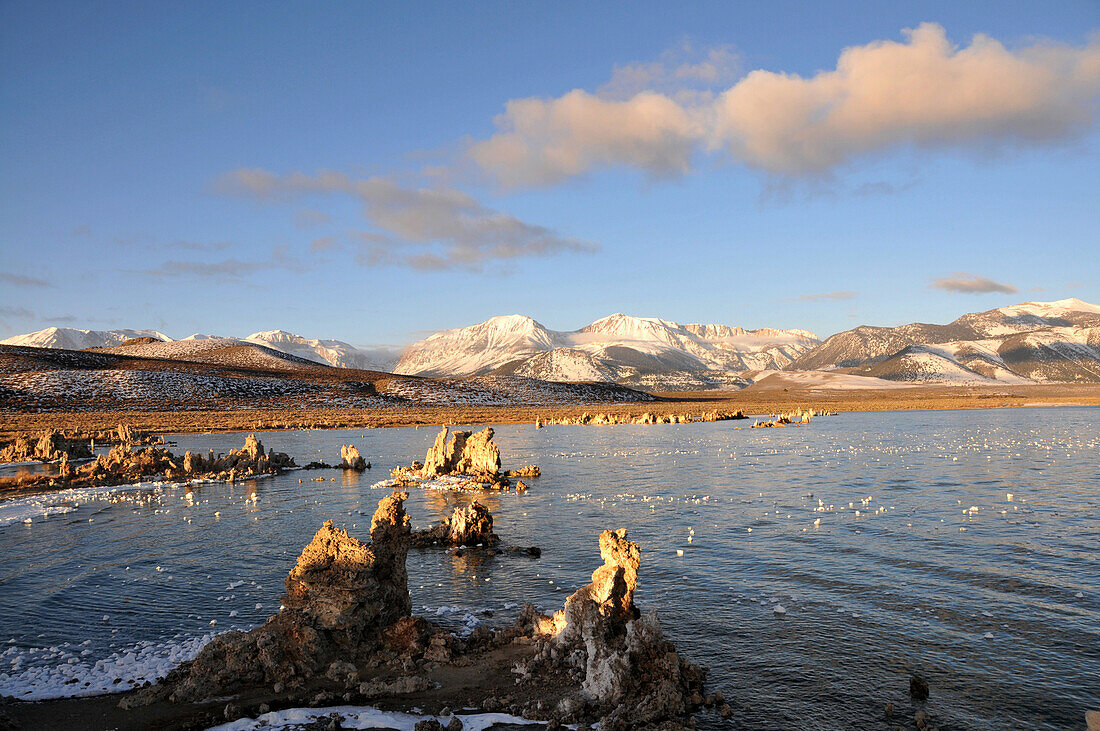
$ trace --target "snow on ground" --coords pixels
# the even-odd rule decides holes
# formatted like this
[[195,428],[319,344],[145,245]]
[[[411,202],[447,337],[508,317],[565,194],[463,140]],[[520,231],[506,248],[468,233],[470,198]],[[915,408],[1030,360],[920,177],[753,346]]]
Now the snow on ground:
[[[346,729],[393,729],[397,731],[415,731],[416,722],[433,719],[447,726],[451,716],[416,715],[408,713],[383,711],[369,706],[334,706],[322,708],[298,708],[271,712],[252,719],[243,719],[211,728],[209,731],[238,731],[292,729],[319,721],[327,721],[334,714],[341,718],[339,727]],[[544,723],[502,713],[472,713],[468,715],[457,712],[457,717],[461,720],[464,731],[484,731],[497,724],[531,725]]]
[[357,390],[353,384],[323,383],[277,378],[234,378],[182,372],[104,369],[100,370],[64,370],[34,371],[0,375],[0,388],[13,399],[23,400],[23,410],[34,411],[64,408],[77,411],[96,410],[113,403],[149,405],[155,404],[170,408],[209,408],[225,400],[243,402],[244,407],[254,407],[257,401],[291,399],[303,407],[341,407],[364,408],[388,405],[384,399]]

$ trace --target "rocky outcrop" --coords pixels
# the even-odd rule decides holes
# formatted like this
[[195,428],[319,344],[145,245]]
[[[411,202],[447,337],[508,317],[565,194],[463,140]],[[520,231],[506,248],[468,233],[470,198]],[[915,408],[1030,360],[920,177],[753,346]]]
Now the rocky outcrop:
[[499,449],[492,441],[494,433],[490,426],[478,432],[457,431],[447,440],[448,428],[444,426],[426,455],[420,474],[424,479],[445,475],[496,476],[500,473],[501,465]]
[[702,422],[714,422],[728,420],[742,420],[748,418],[741,409],[731,412],[715,410],[716,411],[706,412],[702,415]]
[[354,445],[341,445],[341,462],[340,467],[344,469],[348,469],[361,472],[368,468],[365,460]]
[[249,434],[246,438],[244,446],[239,450],[233,448],[228,454],[215,456],[212,450],[205,459],[201,454],[186,452],[182,461],[182,476],[193,478],[200,476],[210,478],[235,480],[265,474],[278,473],[288,468],[296,466],[294,460],[284,453],[268,452],[254,434]]
[[600,715],[602,728],[632,728],[682,716],[702,705],[705,671],[680,657],[672,644],[664,640],[655,610],[642,615],[633,602],[640,556],[638,544],[627,540],[625,530],[602,532],[599,545],[604,564],[592,574],[592,582],[567,598],[564,609],[546,617],[528,605],[521,620],[538,639],[538,651],[527,663],[517,665],[517,671],[527,682],[538,682],[539,677],[564,673],[580,683],[579,691],[558,701],[557,710],[563,718]]
[[412,543],[417,546],[439,545],[444,546],[492,546],[498,544],[500,539],[493,531],[493,518],[489,510],[476,500],[464,507],[456,507],[449,518],[444,518],[439,524],[413,534]]
[[[126,693],[118,705],[125,710],[155,704],[192,703],[201,714],[209,711],[211,700],[233,698],[232,717],[259,715],[274,706],[386,703],[445,716],[458,704],[548,721],[548,725],[600,722],[602,728],[689,728],[694,722],[684,716],[703,703],[703,671],[680,658],[672,644],[664,641],[655,613],[641,613],[633,601],[641,555],[637,544],[626,539],[625,531],[605,531],[599,538],[604,564],[592,574],[592,582],[572,595],[562,611],[546,617],[529,606],[514,625],[495,630],[482,626],[461,637],[412,614],[405,563],[410,538],[408,517],[402,505],[408,493],[396,493],[381,500],[371,522],[371,543],[365,545],[328,522],[313,536],[287,577],[283,611],[249,633],[236,631],[217,636],[191,661],[180,666],[157,685]],[[467,513],[484,533],[488,513],[473,505]]]
[[530,465],[517,470],[509,470],[504,473],[506,477],[522,478],[523,477],[531,478],[540,476],[541,472],[539,467],[535,465]]
[[107,455],[100,455],[92,462],[74,468],[64,455],[58,476],[40,475],[27,475],[0,480],[0,488],[106,486],[126,484],[155,479],[189,481],[203,479],[236,480],[267,474],[277,474],[295,465],[294,460],[286,454],[266,451],[254,435],[249,435],[241,449],[234,449],[225,455],[216,455],[211,451],[207,457],[187,451],[181,459],[165,448],[151,446],[137,449],[128,444],[121,444],[112,448]]
[[405,565],[410,522],[402,504],[408,493],[396,493],[381,499],[371,521],[371,544],[364,544],[327,521],[304,549],[285,581],[284,610],[250,632],[233,631],[215,637],[194,660],[173,671],[146,699],[167,696],[174,701],[195,701],[232,694],[242,687],[269,684],[296,685],[316,676],[339,674],[342,680],[354,680],[357,665],[386,643],[386,631],[412,612]]
[[727,412],[718,410],[697,415],[681,414],[657,414],[650,412],[645,412],[638,415],[628,413],[624,414],[602,413],[591,414],[586,412],[578,416],[561,418],[539,423],[563,425],[611,425],[632,424],[637,425],[672,424],[702,422],[712,422],[747,418],[742,411]]
[[415,462],[409,467],[397,467],[390,473],[395,487],[402,487],[415,484],[419,481],[428,480],[444,476],[455,476],[467,478],[460,487],[475,489],[509,490],[512,486],[508,478],[513,476],[536,477],[539,473],[539,467],[532,465],[517,471],[502,472],[499,449],[493,441],[494,431],[488,427],[478,432],[455,431],[448,441],[449,430],[444,426],[428,451],[423,463]]
[[67,436],[56,430],[44,431],[36,437],[28,435],[20,435],[12,443],[0,451],[0,462],[45,461],[55,461],[65,459],[91,458],[92,454],[89,439],[78,436]]

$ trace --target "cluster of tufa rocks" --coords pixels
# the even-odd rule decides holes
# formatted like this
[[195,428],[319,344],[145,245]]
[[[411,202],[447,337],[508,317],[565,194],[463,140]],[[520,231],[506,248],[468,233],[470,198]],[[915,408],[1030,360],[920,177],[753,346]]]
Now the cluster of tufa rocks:
[[467,478],[464,487],[501,490],[511,490],[510,478],[527,477],[537,477],[541,474],[538,466],[532,465],[513,471],[502,471],[499,449],[493,441],[494,431],[490,426],[478,432],[455,431],[448,441],[449,429],[444,426],[428,451],[423,462],[415,462],[409,467],[397,467],[390,473],[396,487],[401,487],[443,476],[459,476]]
[[254,435],[249,434],[242,449],[232,449],[228,454],[215,456],[212,451],[206,456],[187,451],[181,459],[165,448],[151,446],[136,449],[130,444],[121,444],[112,448],[107,455],[99,455],[95,460],[79,466],[71,464],[67,455],[63,453],[57,476],[41,475],[26,475],[0,480],[0,488],[99,486],[119,485],[154,479],[189,481],[203,479],[235,480],[266,474],[277,474],[295,465],[294,460],[286,454],[266,451]]
[[671,424],[701,422],[712,422],[747,418],[742,411],[727,412],[715,410],[710,412],[706,412],[699,416],[676,414],[657,414],[650,412],[646,412],[639,415],[602,413],[591,414],[587,412],[575,417],[565,417],[544,421],[540,418],[536,419],[535,425],[537,429],[549,424],[564,425],[609,425],[632,424],[640,425],[661,424]]
[[0,463],[31,461],[51,462],[65,460],[87,459],[93,457],[96,443],[103,445],[134,445],[163,444],[163,439],[138,430],[127,424],[121,424],[115,429],[90,432],[63,432],[56,430],[47,430],[35,436],[29,434],[19,435],[9,444],[0,451]]
[[10,444],[0,451],[0,462],[47,461],[87,458],[93,456],[89,440],[85,438],[66,436],[54,429],[42,433],[37,438],[26,435],[20,435]]
[[[547,727],[600,720],[601,728],[692,725],[685,716],[702,704],[704,672],[679,656],[662,635],[655,613],[642,614],[633,602],[640,556],[638,545],[625,539],[625,531],[605,531],[599,538],[604,565],[594,572],[592,583],[570,596],[563,610],[547,617],[529,606],[514,625],[494,631],[482,626],[463,638],[421,618],[412,616],[405,561],[412,534],[403,504],[409,494],[400,491],[382,499],[371,521],[371,542],[365,545],[327,521],[304,549],[285,581],[284,610],[250,632],[234,631],[215,637],[193,661],[181,665],[158,684],[125,694],[119,707],[130,709],[157,702],[203,703],[233,695],[235,701],[225,708],[227,718],[290,704],[331,705],[336,702],[362,703],[401,698],[445,717],[448,702],[548,721]],[[476,503],[463,512],[475,532],[492,536],[491,516]],[[485,679],[471,685],[469,677]]]

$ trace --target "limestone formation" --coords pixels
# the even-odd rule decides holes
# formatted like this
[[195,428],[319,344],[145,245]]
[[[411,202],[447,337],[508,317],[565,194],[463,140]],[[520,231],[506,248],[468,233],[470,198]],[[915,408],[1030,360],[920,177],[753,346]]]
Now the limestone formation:
[[413,545],[423,546],[430,545],[457,546],[492,546],[498,544],[500,539],[493,531],[493,518],[489,510],[476,500],[464,507],[456,507],[449,518],[444,518],[440,524],[413,534]]
[[[62,466],[57,476],[41,475],[26,475],[0,481],[0,488],[99,486],[127,484],[147,480],[181,480],[212,479],[231,480],[280,473],[287,468],[295,466],[294,460],[286,454],[266,451],[254,435],[249,435],[241,450],[232,449],[227,455],[216,455],[212,452],[207,456],[186,452],[181,459],[167,449],[153,446],[135,449],[131,444],[121,444],[112,448],[107,455],[100,455],[93,461],[74,468],[69,462],[71,452],[59,451]],[[44,449],[51,444],[56,444],[56,433],[43,435],[38,445]]]
[[147,697],[150,702],[164,696],[176,701],[195,701],[232,694],[243,687],[277,683],[300,684],[312,678],[337,673],[353,682],[357,664],[375,652],[386,642],[385,631],[412,613],[405,566],[410,521],[402,505],[408,493],[396,493],[381,500],[371,522],[371,544],[364,544],[327,521],[305,548],[285,581],[284,610],[251,632],[232,631],[216,637],[193,660],[172,671]]
[[357,448],[353,445],[341,445],[341,462],[340,467],[344,469],[348,469],[361,472],[365,470],[367,466],[365,459],[361,456]]
[[[118,704],[126,710],[157,702],[194,703],[198,714],[230,698],[234,716],[262,714],[274,704],[323,706],[347,702],[435,706],[428,712],[446,717],[455,703],[547,721],[547,728],[599,719],[601,728],[619,731],[628,728],[687,728],[694,724],[686,715],[703,703],[703,671],[679,657],[674,646],[663,639],[655,613],[642,614],[633,603],[640,557],[638,545],[626,539],[625,531],[605,531],[599,538],[604,564],[593,573],[591,583],[570,596],[563,610],[548,618],[528,605],[517,624],[496,630],[483,626],[461,637],[412,614],[405,563],[410,538],[409,519],[402,505],[408,493],[396,493],[381,500],[371,522],[371,544],[363,544],[328,522],[313,536],[287,577],[283,611],[248,633],[236,631],[217,636],[193,660],[174,669],[161,683],[126,694]],[[455,529],[463,520],[471,527],[467,534],[492,532],[489,513],[476,503],[455,513],[447,523]],[[721,694],[713,695],[709,705],[722,705]],[[434,672],[445,665],[460,671]]]
[[535,465],[530,465],[517,470],[509,470],[505,472],[505,476],[519,478],[526,477],[528,478],[539,477],[541,474],[540,468]]
[[499,449],[492,441],[494,433],[490,426],[478,432],[456,431],[447,442],[448,428],[444,426],[425,458],[423,467],[420,471],[422,477],[429,478],[445,475],[494,476],[499,474],[501,467]]
[[423,463],[415,462],[409,468],[397,467],[391,473],[394,487],[403,487],[421,480],[428,480],[443,476],[458,476],[467,478],[464,487],[479,489],[509,490],[511,486],[508,477],[518,474],[529,477],[538,475],[538,467],[531,465],[516,473],[508,472],[502,473],[499,449],[493,441],[494,430],[488,427],[478,432],[455,431],[448,442],[449,429],[445,426],[438,434]]
[[37,438],[27,435],[20,435],[12,443],[0,451],[0,462],[43,461],[56,461],[65,458],[69,459],[90,458],[92,453],[88,439],[79,436],[69,437],[56,430],[50,430],[41,433]]
[[641,551],[636,543],[626,540],[625,530],[602,532],[599,543],[604,564],[593,573],[592,582],[567,598],[564,609],[551,616],[542,615],[528,605],[521,619],[539,639],[539,649],[531,660],[516,667],[518,672],[531,683],[547,673],[567,672],[580,681],[580,691],[557,702],[562,715],[576,714],[580,707],[601,717],[601,728],[631,728],[685,715],[701,705],[705,671],[679,657],[672,644],[664,641],[655,610],[642,615],[633,602]]

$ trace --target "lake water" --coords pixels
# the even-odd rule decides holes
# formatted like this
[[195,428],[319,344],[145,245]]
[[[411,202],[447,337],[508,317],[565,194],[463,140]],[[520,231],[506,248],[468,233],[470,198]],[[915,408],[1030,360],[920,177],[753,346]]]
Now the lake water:
[[[754,729],[881,728],[887,702],[896,709],[893,726],[912,719],[907,678],[917,672],[931,683],[930,716],[941,729],[1083,728],[1084,711],[1100,705],[1100,408],[1070,408],[843,414],[797,428],[749,430],[746,422],[640,426],[505,426],[495,429],[505,467],[539,464],[543,474],[525,495],[414,490],[406,506],[416,527],[424,527],[476,497],[491,509],[506,544],[542,546],[542,558],[453,556],[441,551],[410,551],[408,566],[414,611],[457,628],[512,620],[521,601],[553,610],[600,565],[597,536],[602,529],[626,527],[643,549],[637,603],[658,609],[667,635],[687,657],[710,668],[709,688],[722,691],[736,712],[733,723],[702,714],[701,726]],[[354,443],[375,468],[365,473],[302,472],[230,485],[158,486],[0,500],[0,694],[30,698],[125,688],[192,655],[211,633],[257,625],[278,609],[283,578],[321,523],[329,518],[364,540],[389,468],[423,458],[436,429],[265,432],[262,442],[297,459],[338,461],[340,443]],[[174,436],[178,449],[227,451],[244,441],[237,434]]]

